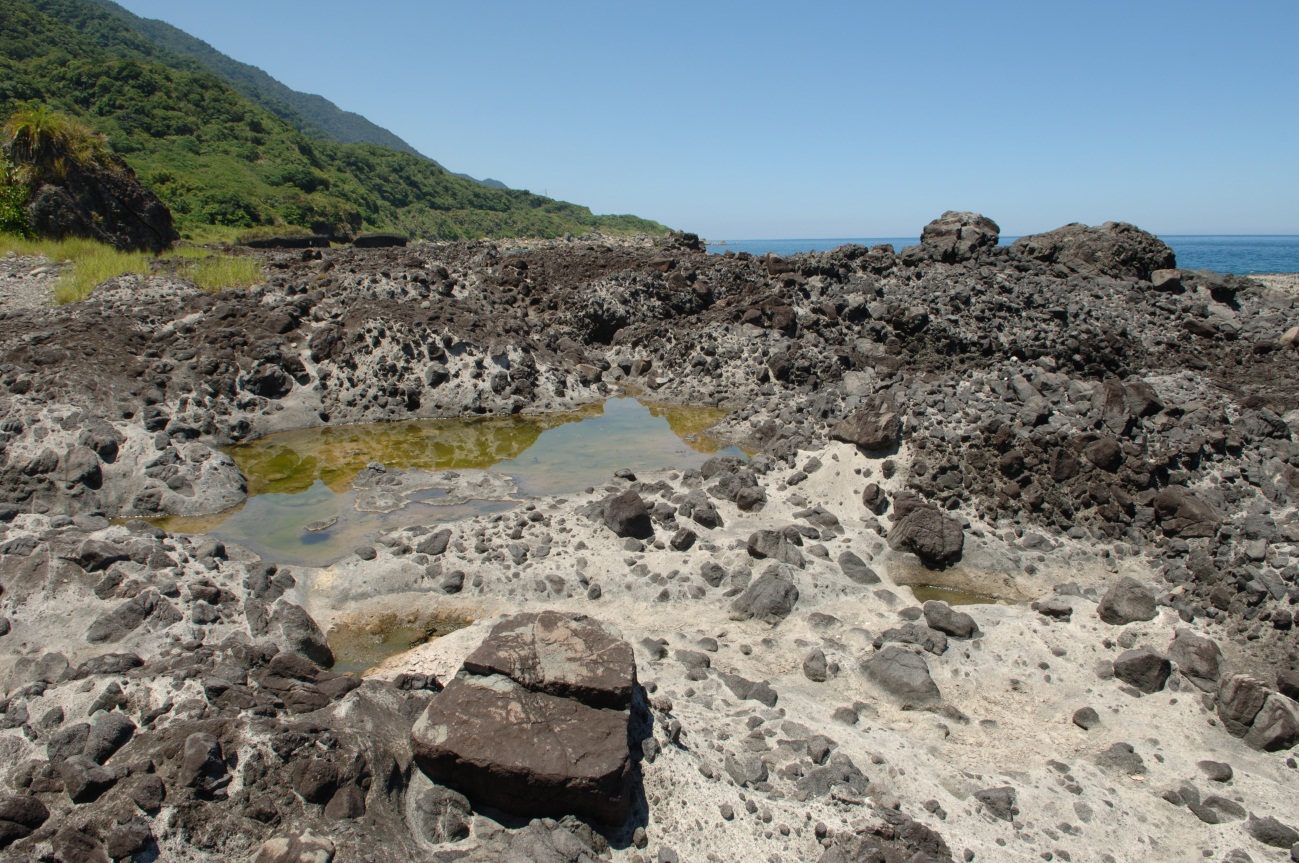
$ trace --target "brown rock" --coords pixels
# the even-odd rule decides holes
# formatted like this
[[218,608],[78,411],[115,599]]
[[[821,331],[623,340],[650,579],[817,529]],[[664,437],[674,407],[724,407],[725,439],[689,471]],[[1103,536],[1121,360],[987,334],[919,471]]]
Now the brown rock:
[[422,770],[435,781],[460,790],[473,800],[520,815],[561,817],[570,814],[616,823],[624,820],[630,810],[632,765],[627,737],[629,716],[628,712],[593,708],[571,699],[530,691],[505,676],[457,678],[435,697],[412,731],[415,759]]
[[897,408],[886,397],[878,397],[873,401],[865,404],[833,428],[830,433],[831,439],[851,443],[866,452],[890,450],[898,444],[902,429],[902,421]]
[[636,679],[634,656],[630,645],[612,628],[586,616],[547,611],[516,615],[497,624],[485,640],[464,660],[465,669],[476,675],[503,675],[532,691],[577,700],[592,707],[603,707],[626,710],[630,707]]

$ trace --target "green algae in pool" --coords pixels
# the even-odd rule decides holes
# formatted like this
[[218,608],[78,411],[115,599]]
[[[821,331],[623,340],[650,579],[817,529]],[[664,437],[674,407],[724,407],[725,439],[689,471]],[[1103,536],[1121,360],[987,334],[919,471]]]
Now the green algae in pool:
[[426,615],[413,612],[399,618],[395,612],[339,621],[331,627],[326,640],[335,657],[331,671],[360,676],[382,664],[385,660],[462,628],[473,622],[469,619],[452,615]]
[[[314,566],[326,566],[390,529],[448,521],[511,509],[521,498],[574,493],[607,481],[615,470],[626,468],[639,472],[671,467],[683,469],[697,467],[712,454],[744,456],[739,449],[722,446],[702,433],[726,415],[725,409],[651,406],[632,398],[615,398],[570,414],[466,420],[436,420],[318,428],[274,434],[227,450],[249,481],[250,497],[238,507],[215,516],[164,519],[157,523],[171,532],[202,533],[239,544],[274,562]],[[489,471],[507,476],[517,488],[516,495],[465,501],[463,495],[447,496],[439,486],[408,496],[409,504],[387,513],[359,512],[353,481],[371,462],[406,471]]]

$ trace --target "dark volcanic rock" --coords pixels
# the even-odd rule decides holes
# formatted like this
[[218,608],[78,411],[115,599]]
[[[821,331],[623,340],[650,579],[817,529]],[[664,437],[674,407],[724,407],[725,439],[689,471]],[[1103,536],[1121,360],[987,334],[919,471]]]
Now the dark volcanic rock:
[[476,801],[524,816],[555,816],[574,815],[621,823],[631,804],[632,761],[628,735],[635,670],[631,647],[605,626],[584,617],[547,612],[521,615],[501,621],[466,662],[466,671],[435,696],[411,733],[416,761],[430,778],[461,791]]
[[1249,730],[1270,694],[1264,683],[1250,676],[1242,674],[1236,674],[1227,677],[1222,680],[1217,693],[1217,709],[1218,715],[1227,731],[1236,737],[1244,737]]
[[734,620],[745,620],[755,618],[774,625],[789,616],[798,600],[800,592],[792,580],[779,566],[772,566],[746,588],[732,603],[730,617]]
[[504,676],[457,678],[435,697],[413,730],[415,756],[420,768],[434,780],[460,790],[474,800],[521,815],[558,817],[572,813],[608,822],[621,822],[630,810],[631,758],[627,740],[628,714],[622,711],[592,708],[577,701],[530,691]]
[[952,637],[962,639],[968,639],[974,636],[978,631],[978,627],[973,617],[967,613],[954,610],[945,602],[931,600],[924,603],[923,612],[927,624],[932,628]]
[[901,811],[881,807],[875,810],[879,823],[854,834],[836,835],[820,858],[818,863],[954,863],[952,852],[942,836],[927,826],[911,819]]
[[516,615],[495,625],[486,639],[464,661],[465,670],[478,675],[504,675],[532,691],[573,699],[592,706],[626,710],[630,708],[636,680],[634,659],[630,645],[610,627],[586,616],[546,611]]
[[960,523],[944,514],[937,507],[927,504],[919,504],[901,516],[889,532],[888,541],[892,549],[914,553],[926,566],[939,567],[959,560],[964,547],[964,532]]
[[996,247],[999,239],[999,226],[987,217],[969,212],[946,211],[942,216],[926,225],[922,232],[920,247],[922,252],[933,260],[945,263],[956,263],[969,260],[977,256],[980,251]]
[[27,836],[39,828],[48,820],[50,813],[46,805],[34,797],[6,795],[0,798],[0,850]]
[[902,432],[902,420],[896,407],[886,397],[880,397],[870,403],[858,408],[854,413],[834,427],[830,432],[831,439],[853,444],[865,452],[886,452],[897,446]]
[[138,182],[132,169],[118,157],[111,157],[103,166],[91,163],[82,166],[71,164],[58,185],[46,184],[37,189],[27,209],[28,220],[37,235],[53,238],[84,237],[108,244],[122,250],[160,253],[180,237],[173,225],[170,212],[157,196]]
[[654,536],[654,528],[645,502],[637,492],[630,489],[606,500],[604,507],[604,524],[618,536],[626,538],[649,539]]
[[1114,660],[1114,673],[1117,678],[1148,694],[1162,690],[1171,672],[1171,662],[1148,648],[1143,647],[1125,652]]
[[1042,262],[1063,264],[1079,272],[1121,278],[1149,279],[1156,270],[1172,268],[1176,263],[1173,251],[1158,238],[1128,223],[1108,222],[1096,227],[1074,223],[1043,234],[1021,237],[1012,244],[1011,251]]
[[863,662],[860,667],[864,675],[902,703],[918,707],[931,706],[941,702],[941,693],[931,677],[927,663],[919,654],[905,648],[890,645],[884,647],[871,657]]
[[1213,507],[1198,498],[1185,487],[1171,486],[1160,491],[1154,501],[1156,515],[1165,534],[1187,538],[1212,538],[1217,532],[1221,519]]
[[1126,577],[1110,587],[1102,597],[1097,609],[1098,615],[1102,621],[1112,625],[1124,625],[1134,622],[1152,620],[1157,614],[1155,598],[1145,586],[1131,577]]
[[1190,630],[1178,630],[1168,648],[1169,659],[1177,663],[1179,669],[1195,686],[1207,692],[1214,692],[1217,688],[1220,672],[1221,651],[1216,643],[1210,639],[1196,635]]

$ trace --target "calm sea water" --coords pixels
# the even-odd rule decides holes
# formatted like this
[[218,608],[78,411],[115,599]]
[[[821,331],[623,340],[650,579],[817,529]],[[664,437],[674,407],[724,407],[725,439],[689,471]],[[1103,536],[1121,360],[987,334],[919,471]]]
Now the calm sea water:
[[[1170,235],[1161,237],[1175,252],[1179,267],[1191,269],[1207,269],[1219,272],[1245,275],[1253,273],[1299,272],[1299,235]],[[781,256],[812,251],[826,251],[848,243],[871,246],[881,243],[891,243],[896,251],[919,242],[918,237],[888,238],[852,238],[741,240],[708,246],[711,252],[720,254],[729,250],[761,255],[771,252]],[[1002,236],[1001,244],[1009,244],[1018,238]]]

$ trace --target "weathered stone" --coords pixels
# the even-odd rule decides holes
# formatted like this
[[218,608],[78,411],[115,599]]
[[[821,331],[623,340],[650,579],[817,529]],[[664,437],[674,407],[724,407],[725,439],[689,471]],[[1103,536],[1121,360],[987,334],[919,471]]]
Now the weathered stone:
[[412,731],[416,762],[432,780],[466,793],[473,800],[520,815],[557,817],[572,814],[618,824],[628,816],[631,799],[631,766],[627,712],[589,707],[574,700],[527,690],[505,676],[455,678],[433,700]]
[[835,426],[830,432],[830,439],[850,443],[865,452],[879,452],[888,451],[896,447],[900,439],[902,428],[902,420],[896,407],[884,397],[880,397],[859,408],[851,415]]
[[960,639],[968,639],[973,637],[979,630],[976,622],[972,616],[967,613],[954,610],[945,602],[931,600],[924,603],[923,614],[928,626],[949,636]]
[[1019,811],[1016,805],[1017,801],[1017,791],[1010,785],[976,791],[973,795],[985,808],[992,816],[1005,821],[1012,821]]
[[1217,709],[1218,715],[1227,731],[1237,737],[1244,737],[1270,694],[1264,683],[1248,675],[1236,674],[1222,679],[1217,692]]
[[891,548],[915,554],[928,567],[940,567],[960,559],[964,544],[964,532],[960,523],[946,516],[937,507],[921,503],[900,516],[889,532],[888,541]]
[[334,660],[333,654],[327,643],[324,635],[314,620],[302,607],[284,600],[279,600],[270,614],[269,625],[272,630],[277,630],[282,648],[303,655],[323,668],[332,667]]
[[472,813],[468,799],[453,790],[435,785],[416,794],[412,804],[412,826],[424,840],[432,844],[459,842],[470,835],[470,821]]
[[1195,634],[1187,629],[1179,629],[1168,648],[1169,658],[1178,664],[1179,671],[1198,688],[1207,692],[1216,692],[1220,675],[1221,650],[1213,640]]
[[309,829],[297,834],[272,838],[261,845],[253,859],[253,863],[332,863],[335,853],[334,843],[327,837],[319,835]]
[[904,648],[891,645],[884,647],[860,665],[863,674],[903,704],[919,707],[931,706],[941,702],[941,693],[931,677],[927,663],[919,654]]
[[1253,748],[1270,752],[1291,749],[1299,740],[1299,704],[1278,693],[1272,692],[1254,717],[1251,728],[1244,736],[1244,742]]
[[757,619],[773,625],[777,624],[791,613],[799,598],[798,587],[779,565],[770,568],[744,590],[731,605],[730,616],[733,620]]
[[649,512],[644,501],[636,491],[630,489],[608,499],[604,505],[604,522],[615,535],[626,538],[649,539],[655,535]]
[[1097,607],[1097,613],[1101,620],[1112,625],[1124,625],[1134,622],[1152,620],[1157,614],[1155,598],[1152,593],[1139,582],[1128,576],[1108,588]]
[[1162,690],[1171,672],[1171,664],[1168,660],[1146,647],[1126,651],[1114,660],[1114,673],[1117,678],[1148,694]]
[[1183,486],[1171,486],[1160,491],[1153,501],[1156,516],[1164,533],[1169,536],[1188,538],[1211,538],[1216,535],[1221,518],[1213,507],[1198,498]]
[[502,674],[532,691],[580,701],[591,706],[625,710],[630,707],[636,680],[636,671],[632,648],[614,628],[588,617],[551,611],[515,615],[495,625],[488,636],[464,661],[465,670],[478,675]]
[[844,575],[855,583],[863,585],[879,584],[881,580],[878,574],[860,557],[852,551],[843,551],[838,558],[839,566]]
[[1013,253],[1047,263],[1058,263],[1080,272],[1120,278],[1148,279],[1157,270],[1173,268],[1176,264],[1175,255],[1167,245],[1156,237],[1130,224],[1121,222],[1108,222],[1096,227],[1073,223],[1046,233],[1022,237],[1010,245]]
[[177,780],[181,786],[192,788],[197,796],[208,799],[224,798],[226,788],[231,782],[219,739],[207,732],[195,732],[185,739]]
[[805,560],[802,554],[783,532],[771,530],[759,530],[750,535],[746,546],[749,555],[756,559],[772,559],[800,569],[804,568]]

